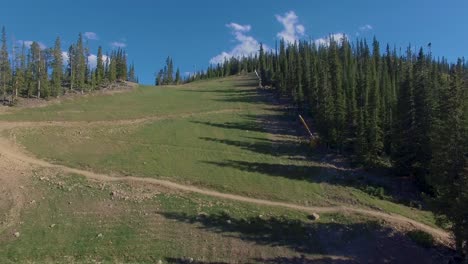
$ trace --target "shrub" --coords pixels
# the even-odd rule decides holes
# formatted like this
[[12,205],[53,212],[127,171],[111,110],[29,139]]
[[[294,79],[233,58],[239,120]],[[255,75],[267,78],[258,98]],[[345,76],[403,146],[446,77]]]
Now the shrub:
[[414,230],[407,233],[407,234],[411,240],[412,240],[417,244],[420,246],[427,248],[429,248],[433,246],[434,244],[434,239],[432,235],[426,232],[419,230]]

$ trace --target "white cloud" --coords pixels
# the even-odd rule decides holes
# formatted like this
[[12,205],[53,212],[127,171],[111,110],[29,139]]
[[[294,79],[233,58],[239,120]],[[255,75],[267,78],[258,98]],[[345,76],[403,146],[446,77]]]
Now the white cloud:
[[[97,64],[97,55],[93,54],[90,54],[88,57],[88,64],[91,69],[92,69],[96,68]],[[103,56],[103,62],[105,65],[107,58],[108,60],[108,56],[104,55]]]
[[84,35],[86,39],[91,40],[97,40],[99,39],[98,35],[94,32],[85,32]]
[[360,31],[356,32],[356,36],[360,36],[361,33],[363,33],[373,30],[373,26],[369,24],[368,24],[361,26],[357,29]]
[[[233,57],[238,57],[254,55],[259,51],[260,43],[254,38],[252,36],[246,35],[251,29],[251,25],[242,25],[235,23],[231,23],[226,25],[226,27],[230,28],[235,38],[238,43],[232,50],[228,52],[224,51],[220,54],[212,58],[210,61],[211,64],[216,64],[224,62],[225,59],[229,59]],[[267,51],[268,47],[264,45],[264,49]]]
[[[88,63],[89,67],[93,69],[96,68],[97,62],[97,55],[93,54],[90,54],[88,57]],[[62,51],[63,64],[66,65],[69,63],[69,55],[67,51]],[[103,62],[105,65],[107,58],[108,60],[108,56],[104,55],[103,56]]]
[[359,28],[360,31],[363,32],[372,30],[373,28],[371,25],[367,24],[365,25],[364,25],[360,27]]
[[127,46],[127,44],[123,42],[120,42],[116,41],[109,44],[114,48],[123,48]]
[[304,25],[300,24],[299,23],[298,17],[295,13],[294,11],[290,11],[284,14],[284,16],[278,15],[275,16],[278,22],[279,22],[284,25],[284,30],[278,33],[277,36],[280,38],[285,40],[286,42],[293,43],[303,37],[305,33],[305,29]]
[[348,38],[348,36],[346,34],[342,33],[333,33],[335,34],[331,34],[327,37],[324,37],[313,40],[317,47],[318,46],[327,46],[329,45],[331,40],[333,39],[336,42],[341,43],[343,38]]
[[236,23],[232,23],[225,25],[235,31],[244,32],[249,32],[251,30],[251,26],[249,25],[242,25]]
[[[31,48],[30,47],[34,41],[28,40],[17,40],[18,44],[22,46],[24,44],[27,48]],[[43,50],[47,48],[47,46],[41,42],[38,42],[36,41],[38,44],[41,50]]]
[[67,51],[62,51],[63,64],[66,65],[68,64],[69,59],[69,55]]

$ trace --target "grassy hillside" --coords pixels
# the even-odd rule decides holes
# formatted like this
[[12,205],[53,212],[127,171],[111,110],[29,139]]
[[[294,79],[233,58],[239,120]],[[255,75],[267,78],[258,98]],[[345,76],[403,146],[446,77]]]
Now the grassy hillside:
[[[128,93],[119,93],[108,95],[87,96],[70,100],[65,100],[60,103],[52,104],[46,107],[23,109],[19,111],[14,111],[0,116],[0,120],[23,121],[88,121],[133,119],[156,115],[189,113],[209,111],[222,109],[243,108],[249,107],[248,102],[230,101],[222,100],[231,92],[235,93],[237,91],[232,90],[232,80],[236,80],[239,85],[243,86],[251,83],[250,79],[239,80],[234,77],[230,77],[216,82],[200,82],[192,84],[189,86],[170,86],[157,88],[150,86],[140,86],[133,91]],[[209,92],[199,92],[200,87]]]
[[[109,113],[117,121],[104,124],[92,123],[68,127],[56,126],[36,127],[14,131],[16,139],[37,156],[60,164],[123,176],[153,177],[259,198],[291,202],[307,205],[345,205],[372,208],[403,215],[434,226],[433,214],[404,206],[369,194],[363,191],[367,186],[359,182],[365,177],[342,168],[330,167],[329,163],[323,161],[323,155],[300,143],[296,136],[300,132],[294,117],[272,104],[271,95],[259,93],[255,88],[255,80],[248,77],[234,77],[227,79],[222,79],[195,83],[178,87],[142,87],[132,93],[88,98],[42,108],[34,116],[32,108],[3,117],[38,121],[43,120],[106,120],[109,109],[115,109]],[[149,116],[168,117],[164,119],[132,124],[120,124],[117,119],[142,118]],[[57,108],[68,115],[57,116]],[[125,99],[132,103],[121,104]],[[184,115],[190,111],[192,115]],[[82,111],[76,112],[79,107]]]
[[[79,175],[56,174],[49,171],[36,171],[28,197],[31,201],[23,211],[20,223],[8,232],[0,234],[0,263],[298,263],[328,263],[332,262],[357,263],[370,260],[378,261],[385,259],[405,262],[414,255],[423,263],[429,263],[435,253],[419,246],[402,234],[395,234],[390,228],[381,226],[378,220],[361,216],[322,214],[318,221],[310,221],[305,214],[271,207],[262,207],[214,199],[205,196],[182,193],[140,185],[91,183]],[[10,234],[18,231],[20,235],[16,238]]]
[[[353,170],[301,142],[303,132],[295,117],[274,101],[273,94],[255,89],[256,81],[247,75],[230,78],[199,82],[177,87],[141,87],[131,92],[105,96],[90,96],[34,109],[20,109],[5,113],[0,119],[15,120],[5,127],[18,127],[2,131],[3,135],[24,146],[31,154],[54,163],[120,177],[132,176],[162,179],[226,193],[311,206],[339,205],[397,213],[435,227],[434,215],[395,202],[395,197],[370,191],[380,187],[366,180],[380,176]],[[6,173],[21,178],[31,174],[30,182],[17,187],[16,196],[0,203],[0,208],[12,207],[20,213],[11,225],[0,234],[0,263],[32,262],[169,263],[310,263],[386,261],[407,262],[417,258],[422,263],[430,263],[441,258],[439,248],[425,248],[428,241],[413,242],[422,236],[404,234],[407,227],[394,226],[391,222],[353,213],[321,213],[319,220],[312,221],[306,213],[281,208],[255,205],[198,194],[183,192],[156,185],[135,182],[117,183],[88,180],[82,176],[67,173],[59,168],[40,168],[24,166],[21,173],[15,170],[24,161],[16,161]],[[8,197],[8,192],[0,192],[1,197]]]

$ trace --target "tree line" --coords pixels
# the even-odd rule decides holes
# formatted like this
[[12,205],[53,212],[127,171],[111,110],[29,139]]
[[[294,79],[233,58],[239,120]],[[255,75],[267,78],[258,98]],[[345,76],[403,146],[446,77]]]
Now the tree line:
[[461,58],[450,64],[445,58],[435,59],[431,53],[431,44],[426,48],[415,50],[410,46],[403,52],[387,45],[382,54],[380,44],[374,37],[370,46],[365,39],[352,43],[344,36],[341,40],[329,39],[326,44],[317,45],[313,42],[302,41],[294,43],[286,43],[282,39],[278,49],[266,52],[261,44],[258,54],[250,57],[226,59],[224,63],[210,66],[207,70],[197,74],[189,81],[224,76],[257,70],[262,80],[262,86],[273,87],[278,95],[289,97],[299,111],[307,112],[313,117],[314,126],[319,133],[321,142],[331,149],[349,156],[357,163],[369,167],[391,166],[397,175],[410,177],[429,195],[434,211],[442,218],[450,222],[456,238],[457,249],[466,256],[468,248],[468,74],[466,62]]
[[10,54],[7,45],[6,27],[2,27],[0,58],[0,86],[3,103],[11,103],[18,97],[34,97],[38,98],[57,97],[69,91],[87,92],[99,89],[117,81],[127,81],[138,82],[133,63],[127,68],[127,56],[123,49],[114,50],[110,54],[104,55],[101,47],[99,46],[96,58],[96,67],[90,67],[90,50],[84,42],[81,32],[75,44],[70,45],[67,52],[62,52],[61,39],[57,36],[53,48],[43,48],[40,43],[35,41],[28,46],[23,42],[20,48],[15,42]]

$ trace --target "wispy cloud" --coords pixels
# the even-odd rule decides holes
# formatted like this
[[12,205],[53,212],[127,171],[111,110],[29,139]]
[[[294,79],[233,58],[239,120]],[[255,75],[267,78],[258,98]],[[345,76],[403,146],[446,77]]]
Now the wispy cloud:
[[[238,42],[236,46],[230,51],[224,51],[220,54],[212,58],[210,61],[211,64],[215,64],[222,63],[225,59],[229,59],[233,57],[249,56],[255,54],[259,51],[260,44],[255,38],[246,34],[251,30],[251,25],[241,25],[237,23],[230,23],[225,26],[231,29],[232,33],[235,37],[236,41]],[[265,49],[269,49],[266,46]]]
[[364,25],[360,27],[359,28],[360,31],[369,31],[373,29],[373,27],[371,25],[367,24],[365,25]]
[[251,30],[251,26],[249,25],[242,25],[236,23],[232,23],[225,25],[235,31],[244,32],[249,32]]
[[[24,45],[28,48],[30,48],[30,47],[34,41],[28,40],[18,40],[17,42],[20,46]],[[43,50],[47,48],[47,46],[41,42],[36,41],[38,44],[41,50]]]
[[276,37],[278,37],[285,40],[287,42],[292,43],[299,40],[300,38],[304,36],[305,32],[305,28],[304,25],[300,24],[299,21],[298,17],[293,10],[288,12],[284,14],[284,16],[279,15],[275,15],[277,21],[281,23],[284,27],[283,31],[279,32]]
[[111,43],[110,42],[111,47],[116,48],[123,48],[127,46],[127,44],[123,42],[116,41]]
[[84,35],[85,38],[89,40],[97,40],[99,39],[98,35],[94,32],[85,32]]
[[362,33],[363,33],[373,30],[373,26],[369,24],[365,24],[367,25],[360,26],[358,29],[358,32],[356,32],[356,36],[358,36]]

